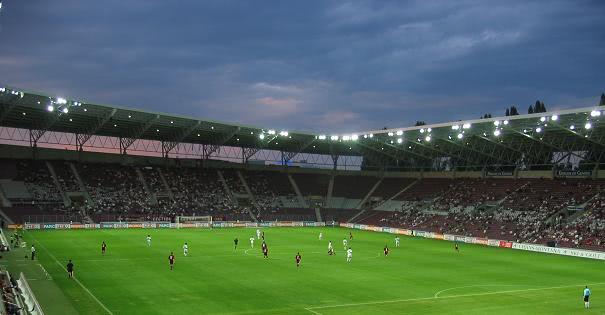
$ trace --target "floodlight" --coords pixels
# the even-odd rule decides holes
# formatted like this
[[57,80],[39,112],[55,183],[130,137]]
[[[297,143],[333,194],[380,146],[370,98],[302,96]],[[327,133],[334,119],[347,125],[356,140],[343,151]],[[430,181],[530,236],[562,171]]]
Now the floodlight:
[[593,112],[592,110],[590,114],[592,117],[596,117],[601,115],[601,112],[597,110],[593,110]]
[[329,138],[333,141],[337,141],[339,138],[339,136],[335,135],[333,135]]
[[354,134],[351,136],[351,140],[356,141],[357,141],[359,137],[357,136],[359,135]]
[[403,132],[402,130],[398,130],[396,133],[396,135],[400,136],[404,133]]
[[542,122],[544,122],[546,119],[546,117],[541,117],[540,120]]
[[450,127],[452,128],[450,129],[454,130],[458,130],[459,129],[459,125],[454,125]]
[[494,136],[499,136],[501,134],[500,130],[497,129],[493,132]]
[[585,129],[591,129],[592,127],[591,123],[589,122],[588,121],[585,125]]
[[272,135],[276,134],[276,131],[271,129],[269,131],[268,129],[268,134]]
[[534,130],[538,133],[540,133],[542,130],[542,128],[540,127],[538,127]]
[[59,97],[56,102],[58,104],[66,104],[67,102],[67,100],[63,98]]
[[371,133],[369,135],[370,138],[373,138],[374,135]]
[[325,140],[327,138],[326,135],[319,135],[318,139],[321,140]]
[[265,135],[261,133],[259,136],[259,137],[262,141],[265,137]]
[[458,139],[462,139],[463,138],[463,134],[461,133],[460,132],[457,136]]
[[463,129],[468,129],[472,126],[471,125],[470,123],[466,123],[464,124],[463,125]]
[[279,135],[280,134],[282,136],[287,137],[288,135],[288,131],[280,131]]
[[51,112],[54,111],[54,106],[52,105],[48,105],[47,107],[47,111]]
[[388,132],[388,136],[392,136],[395,134],[392,132]]
[[63,113],[67,114],[69,110],[68,109],[67,107],[64,107],[62,110]]
[[496,120],[496,121],[493,122],[495,126],[499,126],[500,122]]
[[349,141],[350,139],[350,137],[346,135],[344,136],[342,136],[342,140],[345,141]]
[[403,140],[402,138],[398,138],[397,141],[398,144],[400,144],[404,141]]
[[420,129],[420,133],[424,133],[425,131],[425,129]]
[[574,130],[575,128],[574,124],[573,126],[572,124],[569,128],[571,129],[569,130]]
[[431,136],[426,136],[425,140],[428,142],[432,141],[431,140]]
[[504,125],[508,125],[509,121],[508,120],[504,120],[503,123]]
[[430,128],[428,128],[427,131],[430,132],[433,130]]
[[552,115],[551,118],[552,121],[557,121],[558,119],[558,115],[554,114],[556,115]]

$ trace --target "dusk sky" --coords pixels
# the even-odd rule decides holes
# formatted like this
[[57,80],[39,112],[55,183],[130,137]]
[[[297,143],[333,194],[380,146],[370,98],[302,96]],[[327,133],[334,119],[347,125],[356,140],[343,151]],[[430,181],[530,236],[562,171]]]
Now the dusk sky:
[[479,118],[481,114],[503,115],[507,106],[516,105],[522,113],[539,98],[550,109],[596,106],[600,94],[605,91],[605,1],[260,1],[52,0],[4,0],[0,18],[0,84],[93,102],[283,129],[322,132],[346,132],[408,126],[420,119],[430,123]]

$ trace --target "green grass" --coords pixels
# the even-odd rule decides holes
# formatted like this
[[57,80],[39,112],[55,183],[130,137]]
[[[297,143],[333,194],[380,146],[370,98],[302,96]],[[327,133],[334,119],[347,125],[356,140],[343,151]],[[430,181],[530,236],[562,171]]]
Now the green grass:
[[[337,228],[264,228],[271,259],[263,260],[258,244],[251,251],[248,239],[255,233],[255,229],[116,230],[26,231],[26,240],[37,245],[40,262],[54,279],[33,281],[32,286],[38,297],[45,294],[43,286],[46,281],[57,285],[65,298],[41,302],[50,315],[54,303],[71,303],[66,306],[84,314],[107,314],[101,303],[113,314],[196,314],[209,313],[232,314],[536,314],[604,314],[605,287],[604,263],[600,261],[462,244],[460,253],[455,252],[451,242],[402,237],[400,248],[394,248],[393,235],[353,230],[354,239],[351,243],[354,253],[352,263],[346,263],[341,243],[348,230]],[[592,309],[586,311],[581,300],[582,289],[586,283],[593,289]],[[68,279],[64,267],[68,259],[74,260],[77,281]],[[167,256],[173,250],[177,258],[174,271],[169,271]],[[327,256],[327,240],[334,240],[337,256]],[[302,266],[297,269],[293,258],[298,250],[303,257]],[[190,257],[183,257],[181,247],[185,241],[189,243]],[[382,249],[387,242],[393,251],[388,257],[383,257]],[[101,257],[100,248],[102,240],[108,243],[108,253]],[[146,246],[145,237],[148,232],[153,238],[152,248]],[[237,236],[241,245],[234,251],[233,240]],[[318,241],[319,231],[324,231],[324,241]]]

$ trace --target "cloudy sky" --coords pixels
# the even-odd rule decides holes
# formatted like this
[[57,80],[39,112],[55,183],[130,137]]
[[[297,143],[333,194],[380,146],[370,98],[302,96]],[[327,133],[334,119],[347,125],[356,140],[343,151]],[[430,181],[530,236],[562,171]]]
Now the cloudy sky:
[[600,1],[326,1],[264,1],[68,0],[4,0],[0,16],[0,83],[62,96],[71,96],[94,102],[293,130],[349,132],[411,125],[418,119],[431,123],[476,118],[486,112],[502,116],[505,107],[515,104],[524,112],[537,99],[543,100],[549,109],[594,106],[605,87],[605,1]]

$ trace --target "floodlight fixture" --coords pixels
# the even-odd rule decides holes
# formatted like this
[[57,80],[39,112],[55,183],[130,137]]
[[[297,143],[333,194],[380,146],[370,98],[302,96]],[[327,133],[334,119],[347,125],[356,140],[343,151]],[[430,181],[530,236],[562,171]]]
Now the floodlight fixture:
[[68,101],[64,98],[58,97],[56,103],[59,104],[66,104],[67,102]]
[[497,129],[493,132],[494,136],[499,136],[501,133],[499,129]]
[[52,105],[48,105],[47,107],[47,111],[51,112],[54,111],[54,106]]
[[429,142],[431,141],[431,136],[429,135],[430,136],[426,136],[425,139],[428,143]]
[[450,129],[455,130],[457,130],[461,127],[458,125],[454,125],[450,127],[452,128]]
[[327,138],[326,135],[319,135],[318,138],[320,140],[325,140]]
[[457,136],[458,139],[462,139],[463,138],[463,134],[461,133],[460,132]]
[[333,141],[337,141],[339,138],[339,136],[335,135],[333,135],[329,138]]
[[69,112],[68,108],[66,107],[65,106],[62,110],[63,113],[66,114]]
[[398,145],[399,144],[403,143],[403,139],[402,138],[398,138],[397,141]]
[[538,127],[534,130],[538,133],[540,133],[542,130],[542,128],[540,127]]
[[589,122],[588,121],[585,125],[585,129],[591,129],[592,128],[592,124]]
[[[259,133],[259,137],[262,141],[265,137],[265,135],[261,133],[260,135]],[[199,137],[199,134],[198,135]]]
[[403,133],[403,131],[402,130],[398,130],[396,133],[397,136],[401,136]]
[[554,114],[556,115],[552,115],[551,118],[552,121],[557,121],[558,119],[558,115]]
[[466,123],[464,124],[463,125],[463,129],[470,129],[471,128],[471,124],[470,123]]
[[593,112],[592,110],[590,114],[591,116],[592,117],[597,117],[601,115],[601,112],[597,110],[593,110]]

